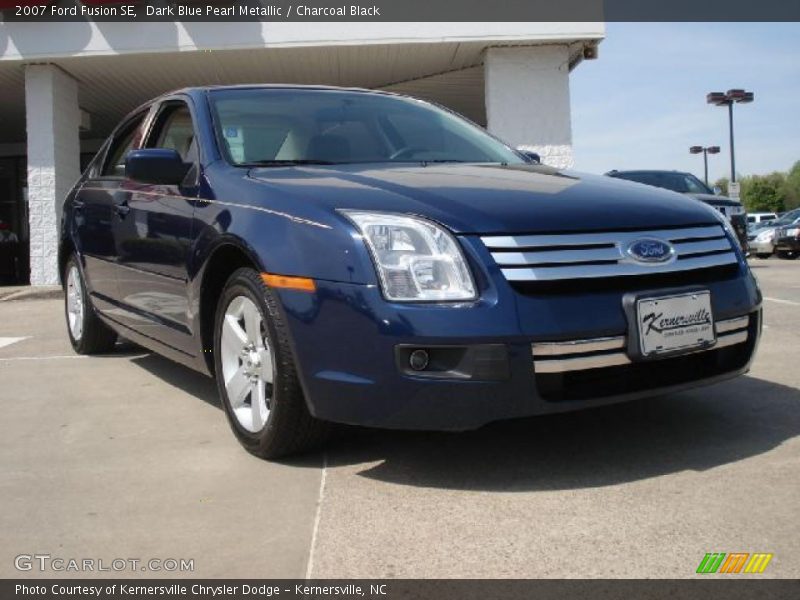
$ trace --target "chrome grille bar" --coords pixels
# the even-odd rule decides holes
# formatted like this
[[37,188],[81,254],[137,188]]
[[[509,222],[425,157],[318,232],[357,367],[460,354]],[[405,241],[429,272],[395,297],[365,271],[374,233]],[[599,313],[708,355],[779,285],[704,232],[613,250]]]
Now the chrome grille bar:
[[641,237],[654,237],[672,241],[704,238],[725,237],[720,225],[662,230],[644,230],[632,232],[614,232],[563,234],[528,235],[510,236],[485,236],[480,239],[490,248],[532,248],[552,246],[571,245],[579,246],[586,245],[629,243]]
[[[676,229],[627,232],[590,232],[579,234],[558,234],[503,236],[482,236],[481,239],[508,281],[546,281],[640,275],[676,272],[734,264],[738,261],[734,251],[720,224]],[[675,256],[669,261],[662,263],[644,263],[633,260],[625,251],[632,242],[643,238],[655,238],[670,242],[675,250]]]
[[[539,373],[559,373],[624,365],[632,363],[625,350],[628,339],[624,336],[617,336],[557,342],[540,342],[532,344],[532,353],[534,361],[534,372]],[[702,352],[726,347],[746,342],[749,335],[747,328],[749,324],[749,315],[716,322],[717,341],[714,346],[695,351]]]
[[733,252],[723,254],[703,255],[696,257],[689,257],[672,262],[659,265],[642,265],[624,262],[613,263],[598,265],[568,265],[553,267],[501,269],[504,275],[508,281],[547,281],[567,279],[627,276],[671,272],[678,272],[723,265],[732,264],[737,261]]

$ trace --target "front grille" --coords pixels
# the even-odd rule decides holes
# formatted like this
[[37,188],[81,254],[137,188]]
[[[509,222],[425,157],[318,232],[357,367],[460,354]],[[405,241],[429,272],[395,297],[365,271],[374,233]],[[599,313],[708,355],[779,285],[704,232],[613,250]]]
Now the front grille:
[[[679,274],[681,283],[686,284],[686,275],[694,271],[738,266],[737,256],[721,225],[705,225],[677,229],[557,234],[543,234],[481,237],[506,279],[513,284],[537,282],[537,284],[580,280],[587,282],[598,279],[647,277]],[[640,263],[627,254],[629,244],[641,238],[654,238],[669,242],[676,250],[671,260],[661,263]]]
[[615,292],[628,292],[714,283],[734,279],[739,275],[739,264],[731,264],[686,271],[646,274],[635,277],[616,277],[547,281],[512,281],[510,286],[523,295],[534,295],[538,296],[554,294],[558,295]]
[[573,342],[573,348],[567,348],[568,342],[553,343],[551,348],[546,344],[534,344],[535,379],[538,391],[545,400],[552,401],[581,400],[634,393],[696,381],[742,369],[751,357],[758,336],[759,316],[755,312],[749,316],[718,322],[718,344],[711,349],[673,357],[639,362],[631,362],[621,349],[625,346],[625,338],[603,338]]

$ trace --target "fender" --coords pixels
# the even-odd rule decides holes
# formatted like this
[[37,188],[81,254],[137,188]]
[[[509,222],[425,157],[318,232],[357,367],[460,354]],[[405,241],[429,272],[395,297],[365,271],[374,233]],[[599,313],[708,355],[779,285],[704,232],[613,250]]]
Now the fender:
[[371,285],[377,284],[377,277],[368,250],[353,226],[341,215],[328,210],[289,190],[249,178],[246,172],[215,162],[204,170],[203,190],[214,190],[214,194],[198,199],[195,209],[195,226],[202,228],[196,237],[195,260],[198,272],[214,247],[226,240],[235,240],[262,269],[271,273],[338,282]]

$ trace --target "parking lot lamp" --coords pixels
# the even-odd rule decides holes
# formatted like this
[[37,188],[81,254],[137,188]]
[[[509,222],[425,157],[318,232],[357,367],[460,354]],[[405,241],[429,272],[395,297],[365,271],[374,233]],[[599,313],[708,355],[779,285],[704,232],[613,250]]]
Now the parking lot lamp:
[[707,94],[707,103],[719,106],[727,106],[729,115],[730,154],[731,168],[731,182],[736,183],[735,168],[734,139],[733,116],[733,107],[734,103],[749,103],[754,100],[754,96],[753,92],[749,92],[742,89],[731,89],[724,93],[720,92],[712,92]]
[[708,185],[708,161],[707,154],[716,154],[720,152],[720,147],[718,146],[702,147],[704,146],[691,146],[688,151],[692,154],[696,154],[703,153],[704,163],[704,181],[707,187]]

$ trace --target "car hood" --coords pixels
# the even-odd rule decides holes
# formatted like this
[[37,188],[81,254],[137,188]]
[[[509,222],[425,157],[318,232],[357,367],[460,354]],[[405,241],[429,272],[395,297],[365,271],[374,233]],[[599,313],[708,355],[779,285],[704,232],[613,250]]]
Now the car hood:
[[267,186],[284,199],[288,197],[307,208],[309,203],[330,212],[336,209],[357,209],[416,214],[440,222],[457,233],[553,232],[664,228],[716,223],[713,213],[705,206],[684,195],[640,184],[599,176],[559,171],[539,165],[512,165],[439,164],[424,166],[353,165],[328,167],[257,168],[250,171],[249,177]]
[[686,194],[708,204],[714,206],[741,206],[741,203],[737,201],[727,197],[710,194]]

